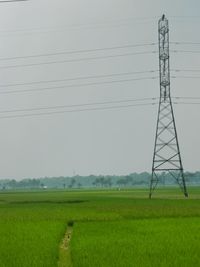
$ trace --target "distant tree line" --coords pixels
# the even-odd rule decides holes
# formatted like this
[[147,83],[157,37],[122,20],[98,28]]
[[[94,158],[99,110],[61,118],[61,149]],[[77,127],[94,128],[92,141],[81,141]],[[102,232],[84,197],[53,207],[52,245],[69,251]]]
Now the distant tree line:
[[[151,174],[146,172],[141,173],[134,173],[127,175],[122,176],[110,175],[105,176],[101,175],[97,176],[95,175],[85,176],[81,176],[77,175],[73,177],[47,177],[35,179],[29,178],[18,181],[14,179],[8,180],[0,180],[0,190],[13,189],[40,189],[55,188],[70,189],[77,188],[75,189],[84,188],[129,188],[138,186],[143,187],[149,185]],[[200,185],[200,172],[196,172],[192,173],[187,171],[185,174],[186,182],[190,185]],[[173,185],[177,183],[168,173],[162,172],[159,176],[160,183],[162,186],[167,185]]]

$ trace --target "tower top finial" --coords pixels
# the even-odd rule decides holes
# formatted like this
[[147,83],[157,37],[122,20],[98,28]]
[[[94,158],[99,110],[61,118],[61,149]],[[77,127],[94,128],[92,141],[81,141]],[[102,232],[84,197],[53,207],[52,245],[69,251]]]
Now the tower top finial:
[[165,14],[162,15],[162,19],[164,22],[165,16]]

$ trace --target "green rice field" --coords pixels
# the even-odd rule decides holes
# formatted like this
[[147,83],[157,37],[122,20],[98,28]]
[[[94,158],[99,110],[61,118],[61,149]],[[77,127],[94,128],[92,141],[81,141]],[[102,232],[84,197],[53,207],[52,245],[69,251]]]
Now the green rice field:
[[200,266],[200,188],[189,188],[189,199],[184,198],[178,188],[160,189],[153,194],[153,199],[148,200],[148,191],[144,189],[124,190],[119,191],[115,190],[88,191],[84,190],[64,191],[12,192],[0,192],[0,267],[53,267],[57,266],[64,267],[106,267],[159,266]]

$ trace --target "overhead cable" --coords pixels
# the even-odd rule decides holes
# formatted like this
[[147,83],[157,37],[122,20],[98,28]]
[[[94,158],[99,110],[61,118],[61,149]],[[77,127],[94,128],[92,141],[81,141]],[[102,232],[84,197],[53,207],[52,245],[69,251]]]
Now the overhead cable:
[[177,53],[193,53],[197,54],[200,53],[200,51],[188,50],[170,50],[170,52]]
[[18,86],[33,85],[47,83],[53,83],[71,81],[84,80],[91,79],[104,78],[122,76],[138,74],[153,73],[155,73],[159,71],[157,70],[147,70],[145,71],[134,71],[128,72],[116,73],[97,75],[85,76],[81,76],[70,78],[63,79],[47,80],[36,81],[30,82],[18,83],[4,84],[0,85],[0,87],[9,87]]
[[158,104],[156,103],[146,103],[144,104],[136,104],[124,105],[112,106],[96,108],[78,109],[71,110],[67,110],[47,112],[39,113],[23,114],[7,116],[0,116],[0,119],[19,118],[28,117],[42,116],[47,115],[59,114],[68,113],[74,113],[81,112],[92,111],[109,110],[119,109],[135,107],[144,106],[152,106]]
[[171,71],[176,72],[200,72],[200,69],[171,69]]
[[51,110],[69,108],[79,107],[90,106],[100,105],[117,104],[135,102],[140,102],[152,100],[156,100],[158,98],[154,97],[151,97],[153,98],[141,98],[137,99],[119,100],[108,101],[98,102],[94,102],[79,104],[61,105],[54,106],[50,106],[34,108],[15,109],[5,110],[0,110],[0,113],[5,113],[22,112],[36,111],[47,110]]
[[[116,27],[130,25],[134,23],[139,24],[147,23],[152,22],[159,17],[136,17],[138,18],[123,19],[107,20],[96,22],[94,21],[90,23],[70,24],[66,25],[63,27],[57,28],[59,27],[53,28],[36,28],[22,29],[10,30],[6,30],[0,31],[0,34],[33,34],[55,32],[60,32],[66,31],[70,29],[83,28],[95,29],[101,27]],[[29,1],[27,0],[20,0],[23,1]]]
[[170,42],[170,44],[179,45],[200,45],[200,42]]
[[176,105],[182,104],[185,105],[200,105],[200,102],[172,102]]
[[138,47],[153,46],[157,44],[158,43],[145,43],[143,44],[130,44],[118,46],[106,47],[101,48],[85,49],[80,50],[62,51],[58,52],[44,53],[32,55],[17,56],[11,57],[1,57],[0,60],[1,61],[13,60],[20,59],[34,58],[41,57],[45,57],[61,55],[86,53],[102,51],[107,51],[111,50],[124,49]]
[[200,79],[200,76],[171,76],[171,78],[176,79],[177,78],[190,79]]
[[[156,77],[150,77],[134,78],[119,80],[105,81],[99,82],[95,82],[80,84],[73,84],[60,86],[50,87],[41,88],[27,89],[12,90],[0,91],[0,94],[5,94],[20,93],[24,92],[23,93],[40,91],[51,90],[60,89],[75,88],[88,86],[99,85],[108,84],[112,84],[128,82],[140,81],[147,80],[154,80],[159,78],[155,76]],[[9,86],[11,86],[10,84]]]
[[182,96],[183,97],[179,96],[175,96],[171,98],[178,99],[190,99],[188,100],[193,99],[193,100],[196,99],[200,99],[200,97],[196,96],[197,97],[191,96],[193,97],[184,96],[186,97]]
[[0,66],[0,69],[5,69],[18,68],[29,67],[38,66],[55,64],[68,63],[86,61],[90,61],[102,59],[114,58],[130,56],[137,55],[141,55],[154,54],[158,52],[156,51],[146,51],[142,52],[132,52],[121,54],[109,55],[90,57],[80,58],[74,59],[58,60],[46,62],[33,63],[21,64],[4,66]]

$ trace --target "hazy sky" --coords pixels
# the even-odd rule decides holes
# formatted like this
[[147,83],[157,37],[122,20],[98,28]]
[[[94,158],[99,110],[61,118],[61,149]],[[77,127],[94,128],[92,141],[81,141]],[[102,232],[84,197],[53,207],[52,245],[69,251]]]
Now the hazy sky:
[[[157,73],[136,74],[128,76],[68,81],[6,87],[8,84],[25,83],[41,81],[60,80],[71,78],[141,71],[158,70],[158,57],[156,53],[125,56],[83,61],[65,62],[61,63],[10,68],[3,68],[6,66],[78,59],[86,57],[97,57],[136,52],[157,51],[157,46],[136,47],[132,48],[69,54],[34,58],[2,60],[2,58],[101,48],[134,44],[153,43],[157,42],[157,21],[164,12],[170,21],[170,41],[175,42],[200,42],[199,28],[200,22],[200,2],[196,0],[153,0],[122,0],[30,0],[26,2],[12,3],[0,3],[0,93],[9,90],[34,89],[58,86],[67,86],[61,89],[4,94],[0,94],[0,111],[87,103],[155,97],[159,96],[159,79],[131,81],[120,83],[100,84],[75,87],[66,87],[72,84],[110,81],[122,79],[159,76]],[[153,149],[155,136],[157,113],[157,106],[139,106],[113,110],[105,110],[58,114],[21,118],[0,119],[0,179],[33,177],[98,174],[127,174],[132,172],[151,171]],[[199,120],[200,105],[176,105],[174,108],[181,152],[185,170],[199,170],[200,129]],[[184,79],[178,78],[171,81],[172,96],[195,96],[200,97],[200,79]],[[195,69],[200,70],[200,54],[184,53],[171,53],[171,69],[191,70]],[[200,50],[200,45],[173,45],[172,50]],[[185,72],[183,73],[172,73],[172,76],[200,76],[200,72]],[[0,117],[21,114],[26,112],[0,113]]]

